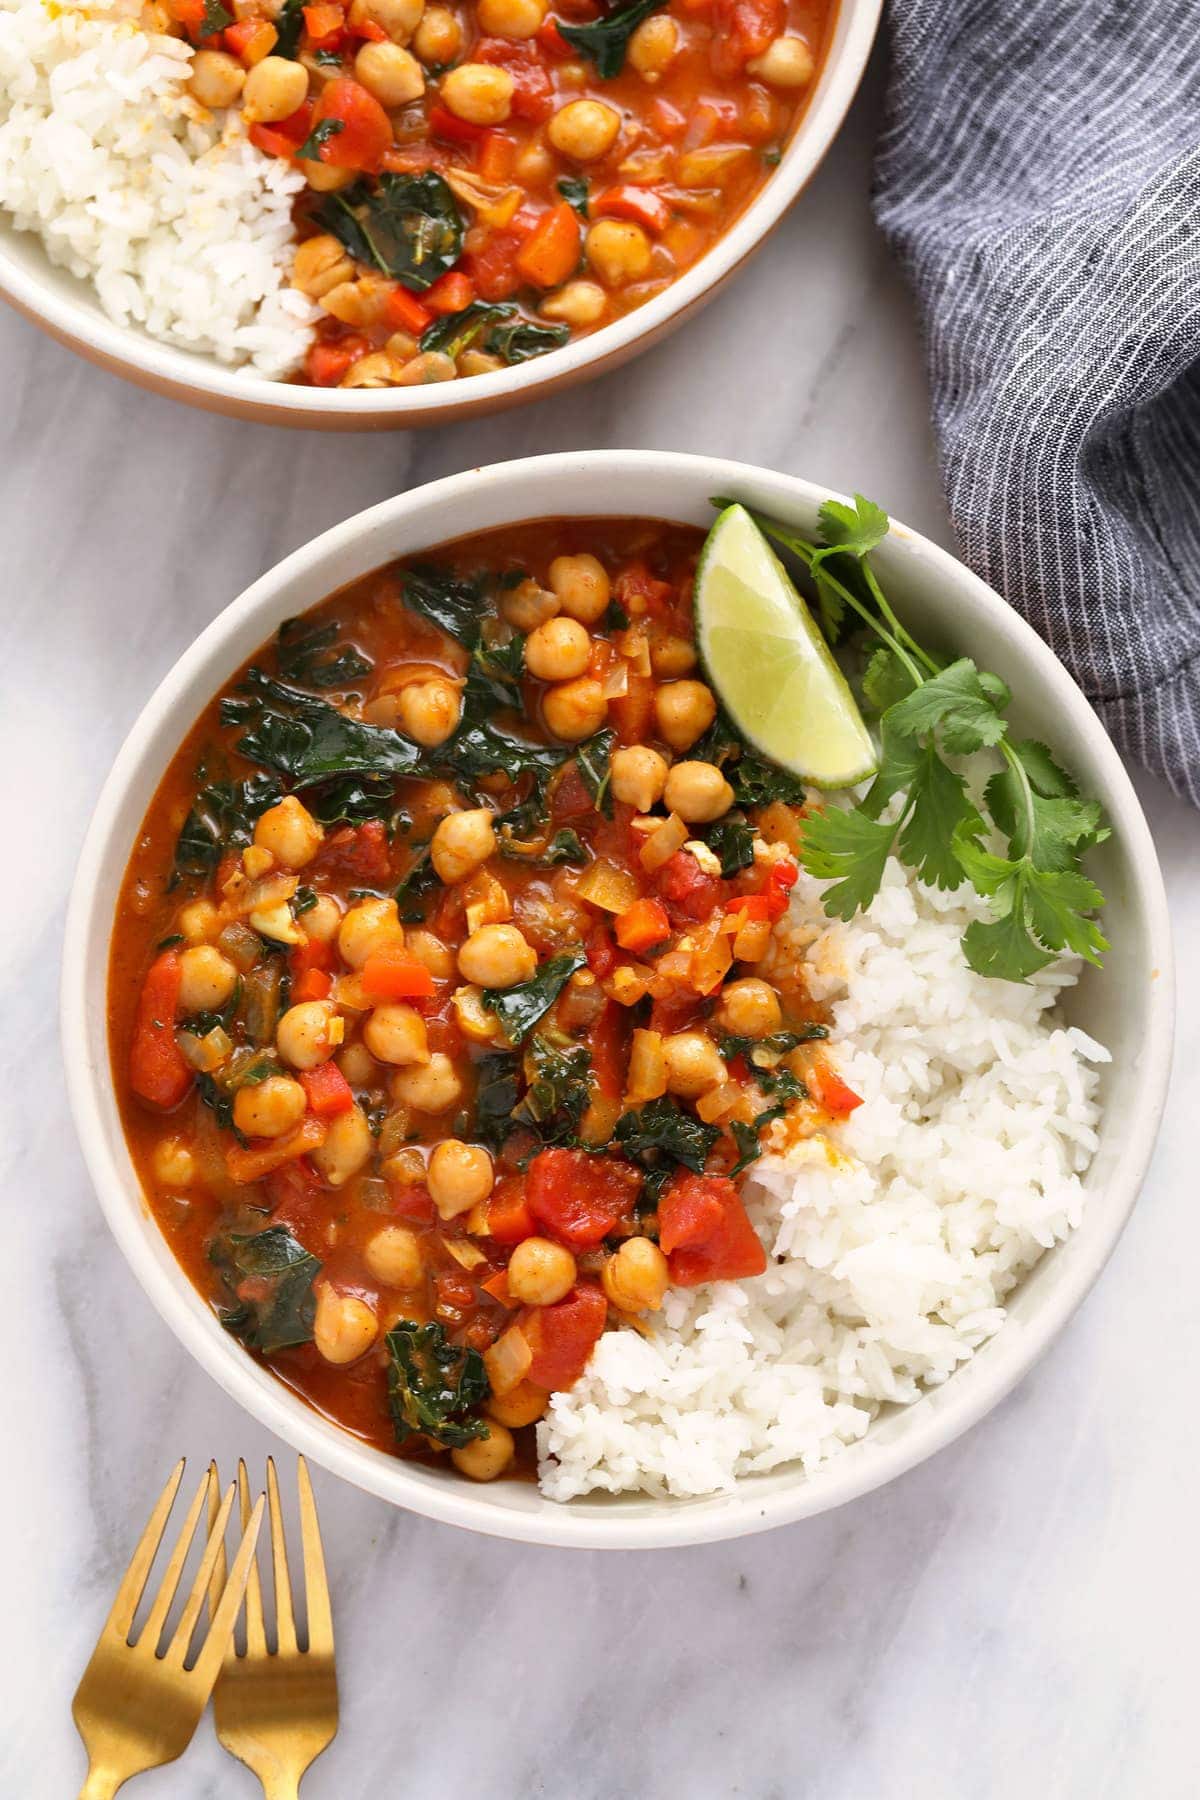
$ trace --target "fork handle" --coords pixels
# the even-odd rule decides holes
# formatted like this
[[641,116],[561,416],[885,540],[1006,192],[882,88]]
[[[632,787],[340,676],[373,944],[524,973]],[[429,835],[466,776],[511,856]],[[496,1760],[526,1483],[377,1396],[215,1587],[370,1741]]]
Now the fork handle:
[[126,1777],[115,1775],[110,1768],[94,1765],[90,1767],[84,1784],[80,1791],[79,1800],[112,1800]]
[[263,1782],[264,1800],[299,1800],[299,1778],[288,1771],[281,1771],[276,1775],[260,1777]]

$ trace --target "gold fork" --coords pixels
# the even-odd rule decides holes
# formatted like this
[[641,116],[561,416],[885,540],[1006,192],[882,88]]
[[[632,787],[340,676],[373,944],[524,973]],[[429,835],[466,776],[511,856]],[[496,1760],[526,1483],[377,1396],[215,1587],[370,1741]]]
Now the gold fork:
[[[305,1650],[298,1645],[276,1471],[272,1458],[267,1460],[267,1486],[276,1617],[276,1651],[268,1651],[257,1559],[253,1562],[245,1591],[246,1643],[242,1654],[230,1638],[213,1700],[216,1728],[220,1743],[259,1777],[267,1800],[297,1800],[301,1777],[333,1738],[338,1728],[338,1702],[331,1609],[315,1501],[304,1457],[299,1457],[297,1472],[307,1627]],[[243,1525],[249,1515],[249,1487],[245,1463],[239,1460],[237,1484]],[[220,1592],[219,1565],[213,1592]]]
[[[190,1506],[144,1626],[135,1643],[128,1642],[134,1618],[178,1491],[185,1465],[182,1459],[171,1474],[138,1544],[73,1701],[73,1717],[89,1755],[89,1772],[79,1800],[109,1800],[131,1775],[174,1761],[187,1748],[217,1679],[249,1575],[264,1502],[261,1494],[252,1510],[243,1509],[241,1539],[225,1589],[193,1666],[186,1669],[185,1660],[220,1550],[233,1499],[232,1483],[218,1506],[216,1469],[210,1464]],[[163,1655],[157,1649],[207,1495],[210,1527],[205,1550],[178,1624]]]

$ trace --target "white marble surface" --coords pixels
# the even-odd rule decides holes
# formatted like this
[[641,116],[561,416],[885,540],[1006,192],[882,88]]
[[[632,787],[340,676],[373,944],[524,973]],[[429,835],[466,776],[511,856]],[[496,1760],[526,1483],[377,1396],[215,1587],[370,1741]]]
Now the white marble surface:
[[[1194,1642],[1200,1569],[1195,1394],[1200,1378],[1195,1271],[1200,1245],[1193,1147],[1200,1032],[1185,1006],[1168,1122],[1139,1211],[1099,1288],[1048,1358],[993,1418],[921,1470],[845,1510],[762,1538],[666,1555],[541,1552],[465,1535],[398,1513],[316,1472],[338,1608],[344,1725],[304,1787],[311,1800],[746,1797],[750,1800],[1027,1800],[1181,1800],[1196,1793]],[[904,294],[868,221],[868,148],[879,104],[872,84],[830,162],[764,256],[716,306],[646,362],[540,408],[425,437],[300,437],[193,414],[96,373],[9,315],[0,320],[4,390],[0,492],[6,628],[0,671],[7,860],[0,944],[5,1063],[1,1141],[6,1247],[0,1326],[5,1477],[0,1493],[0,1797],[45,1800],[75,1793],[84,1765],[68,1702],[149,1501],[173,1458],[290,1456],[188,1360],[134,1283],[101,1221],[65,1115],[54,1000],[63,905],[79,842],[112,753],[156,680],[209,617],[258,573],[313,532],[396,490],[468,464],[577,444],[676,446],[743,456],[877,496],[912,524],[944,538],[916,339]],[[1196,994],[1200,823],[1149,780],[1143,784],[1179,928],[1181,993]],[[140,1779],[138,1796],[248,1797],[258,1789],[203,1725],[182,1763]]]

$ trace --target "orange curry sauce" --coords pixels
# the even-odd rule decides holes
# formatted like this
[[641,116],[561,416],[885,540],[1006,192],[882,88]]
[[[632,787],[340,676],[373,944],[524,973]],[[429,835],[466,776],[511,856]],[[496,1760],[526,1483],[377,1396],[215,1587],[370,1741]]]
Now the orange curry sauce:
[[[189,732],[147,812],[118,904],[110,967],[111,1059],[129,1145],[156,1220],[193,1284],[282,1380],[351,1432],[400,1454],[449,1453],[464,1473],[485,1480],[515,1465],[551,1390],[573,1384],[603,1329],[652,1321],[668,1286],[760,1274],[766,1258],[741,1202],[739,1171],[776,1117],[801,1130],[858,1103],[823,1057],[821,1015],[772,935],[794,880],[802,794],[739,804],[735,791],[752,759],[723,728],[692,646],[691,589],[701,533],[646,521],[553,522],[493,532],[378,571],[332,597],[253,660],[286,686],[247,687],[244,669]],[[310,782],[278,771],[324,722],[351,722],[377,771]],[[445,1363],[433,1415],[414,1405],[390,1332],[435,1329],[405,1340],[426,1378],[434,1348]],[[288,1270],[237,1260],[266,1231],[297,1260]],[[498,771],[494,732],[544,758],[539,770]],[[433,622],[449,595],[458,637],[483,639],[475,653]],[[420,774],[395,774],[395,756],[422,759]],[[256,762],[236,748],[255,733]]]

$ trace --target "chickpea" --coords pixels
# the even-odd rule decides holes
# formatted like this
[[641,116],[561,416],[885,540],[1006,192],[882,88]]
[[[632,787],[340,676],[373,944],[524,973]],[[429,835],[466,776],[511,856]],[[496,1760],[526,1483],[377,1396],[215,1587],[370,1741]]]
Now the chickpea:
[[648,81],[656,81],[678,52],[680,35],[677,23],[669,15],[657,14],[646,19],[635,29],[629,41],[627,59],[633,68]]
[[485,1410],[488,1416],[512,1431],[532,1424],[544,1416],[550,1399],[549,1391],[528,1381],[523,1381],[503,1397],[492,1393],[485,1404]]
[[395,899],[371,899],[359,902],[344,915],[338,933],[338,948],[343,960],[354,969],[361,969],[370,955],[404,947],[405,940],[404,929],[398,917]]
[[508,1266],[508,1288],[513,1298],[521,1304],[540,1306],[551,1305],[564,1298],[576,1281],[576,1260],[568,1249],[544,1237],[533,1236],[519,1242],[513,1249]]
[[363,1167],[371,1155],[374,1140],[365,1114],[360,1106],[356,1105],[328,1119],[324,1143],[311,1152],[312,1159],[321,1174],[331,1187],[339,1188]]
[[353,0],[349,15],[352,24],[372,23],[382,29],[393,43],[405,45],[420,28],[425,14],[424,0]]
[[233,1119],[238,1129],[248,1137],[275,1139],[285,1136],[299,1124],[307,1109],[307,1099],[303,1087],[291,1077],[271,1076],[260,1083],[239,1088],[234,1098]]
[[600,101],[581,98],[560,107],[549,121],[545,132],[550,143],[561,155],[577,162],[595,161],[605,156],[615,143],[620,127],[620,115],[616,110]]
[[407,1227],[392,1224],[375,1233],[365,1246],[364,1259],[371,1274],[386,1286],[407,1290],[415,1288],[421,1279],[423,1264],[420,1242],[415,1233]]
[[514,175],[526,188],[547,184],[554,171],[555,161],[549,150],[539,137],[535,137],[526,142],[518,152],[514,162]]
[[649,1238],[635,1237],[626,1240],[614,1255],[605,1262],[601,1272],[601,1282],[604,1293],[611,1303],[622,1311],[635,1313],[644,1310],[658,1310],[670,1283],[669,1265],[666,1256]]
[[452,358],[445,353],[433,351],[419,353],[408,362],[395,382],[397,386],[429,385],[457,378],[457,368]]
[[377,1066],[370,1054],[361,1042],[355,1042],[343,1048],[337,1057],[337,1064],[348,1083],[353,1087],[365,1088],[371,1085],[375,1077]]
[[216,949],[207,945],[198,945],[184,950],[180,958],[181,975],[177,1008],[182,1015],[205,1011],[215,1011],[221,1008],[233,992],[238,973],[235,965]]
[[545,724],[554,736],[569,742],[576,742],[590,736],[602,727],[607,716],[608,705],[600,682],[590,677],[581,677],[550,688],[543,698],[542,707]]
[[359,356],[346,371],[339,382],[338,387],[352,389],[378,389],[398,384],[398,379],[403,371],[403,365],[384,351]]
[[686,1031],[665,1037],[663,1043],[668,1092],[687,1098],[696,1098],[717,1086],[725,1079],[726,1070],[715,1043],[701,1031]]
[[501,595],[499,606],[502,616],[515,630],[531,634],[540,624],[560,613],[560,602],[556,594],[539,586],[535,581],[527,578]]
[[479,869],[495,853],[496,843],[492,813],[486,808],[472,808],[449,815],[441,820],[435,829],[430,846],[430,858],[440,881],[449,886],[461,882]]
[[622,803],[634,806],[640,812],[645,813],[662,798],[668,775],[668,764],[658,752],[646,746],[631,746],[615,749],[611,759],[611,786],[614,797]]
[[490,1043],[500,1034],[499,1022],[494,1013],[482,1005],[482,990],[476,985],[463,985],[454,990],[453,1001],[456,1022],[462,1034],[473,1042]]
[[243,118],[250,123],[273,123],[289,117],[303,104],[308,92],[308,73],[298,61],[268,54],[248,72],[243,91]]
[[520,41],[534,37],[544,21],[547,10],[547,0],[479,0],[476,10],[480,29],[490,35]]
[[527,639],[525,647],[525,665],[529,673],[542,681],[559,682],[583,675],[588,665],[591,649],[591,639],[585,627],[572,618],[559,616],[551,619],[536,628]]
[[458,951],[458,967],[465,980],[482,988],[508,988],[531,978],[537,970],[537,956],[519,928],[510,924],[493,923],[482,926],[465,940]]
[[324,943],[332,942],[340,927],[342,915],[337,901],[330,895],[320,895],[313,906],[302,914],[303,927],[309,939]]
[[477,125],[494,126],[504,122],[510,115],[514,84],[513,75],[498,65],[467,62],[449,70],[441,81],[440,96],[445,106],[458,118]]
[[334,166],[312,159],[300,158],[297,165],[304,176],[309,187],[317,192],[333,192],[346,186],[358,179],[358,171]]
[[682,751],[690,748],[712,723],[716,715],[716,702],[710,689],[703,683],[693,680],[681,680],[664,685],[656,691],[654,705],[659,734],[672,749]]
[[414,35],[413,46],[418,57],[428,66],[449,63],[459,54],[462,44],[462,29],[455,15],[445,7],[431,6],[426,9]]
[[459,354],[456,365],[460,376],[466,377],[494,372],[506,366],[503,358],[481,350],[470,348]]
[[435,979],[448,980],[454,975],[456,967],[454,952],[438,936],[423,928],[415,928],[408,933],[406,947],[409,954],[429,970]]
[[366,1048],[376,1060],[392,1065],[403,1065],[428,1062],[429,1054],[425,1019],[413,1008],[401,1002],[376,1006],[363,1025],[362,1036]]
[[746,63],[747,72],[775,87],[798,89],[806,87],[811,83],[815,69],[815,59],[807,43],[799,37],[781,36],[773,41],[761,55]]
[[603,315],[609,303],[604,289],[597,284],[583,279],[577,279],[569,282],[541,302],[539,310],[543,316],[563,321],[574,326],[595,324]]
[[562,611],[585,625],[595,624],[607,609],[611,594],[611,584],[607,571],[594,555],[584,553],[577,555],[564,555],[553,558],[548,571],[549,585],[558,599]]
[[585,255],[590,266],[608,287],[620,287],[644,277],[649,270],[652,254],[652,243],[645,231],[635,223],[616,219],[601,219],[590,226],[586,234]]
[[397,693],[398,729],[423,747],[432,748],[444,743],[458,727],[461,714],[461,703],[458,687],[449,679],[436,678],[426,681],[408,683]]
[[182,909],[177,923],[179,931],[190,944],[201,944],[215,935],[220,925],[220,915],[216,906],[208,900],[197,900]]
[[370,326],[379,325],[388,301],[389,284],[377,275],[369,274],[333,287],[322,296],[319,304],[322,310],[345,324],[353,326]]
[[674,764],[668,773],[664,793],[664,801],[669,811],[675,812],[687,823],[710,823],[728,811],[733,801],[733,790],[717,765],[695,760],[685,760]]
[[716,1014],[717,1028],[732,1035],[757,1039],[766,1037],[782,1028],[782,1011],[777,993],[766,981],[755,978],[744,978],[728,984],[722,991]]
[[168,1138],[162,1140],[156,1145],[153,1158],[153,1170],[156,1181],[167,1187],[184,1188],[191,1185],[196,1175],[195,1159],[185,1143],[179,1138]]
[[256,822],[254,832],[254,845],[270,852],[281,867],[295,871],[306,865],[317,853],[324,839],[324,830],[294,795],[289,795],[261,815]]
[[322,1280],[316,1284],[313,1337],[317,1349],[328,1362],[339,1366],[358,1360],[374,1343],[378,1334],[378,1322],[374,1313],[364,1300],[356,1296],[339,1294],[328,1281]]
[[279,1020],[276,1032],[276,1044],[280,1057],[292,1067],[310,1071],[328,1059],[341,1040],[344,1024],[332,1003],[326,999],[299,1003],[289,1008]]
[[314,299],[319,299],[334,288],[353,279],[354,270],[342,244],[331,234],[323,234],[305,240],[298,246],[293,259],[291,278],[292,285]]
[[499,1422],[491,1421],[486,1436],[476,1438],[450,1452],[451,1461],[461,1473],[476,1481],[483,1482],[494,1480],[506,1471],[515,1457],[515,1445],[511,1433]]
[[685,638],[669,634],[652,636],[649,649],[651,669],[656,678],[662,681],[672,680],[689,674],[696,665],[698,655],[693,645]]
[[245,70],[234,57],[222,51],[200,49],[193,56],[191,77],[188,84],[189,93],[202,105],[212,110],[232,106],[242,91],[246,78]]
[[403,1068],[392,1078],[391,1093],[396,1103],[422,1113],[439,1114],[450,1110],[462,1099],[463,1083],[449,1056],[441,1052],[434,1052],[427,1063]]
[[480,1203],[491,1193],[494,1183],[494,1173],[491,1159],[486,1150],[451,1138],[439,1142],[430,1156],[427,1173],[427,1186],[441,1219],[450,1220]]
[[392,42],[367,42],[358,51],[355,60],[355,77],[386,109],[399,108],[420,97],[425,89],[424,73],[416,58],[406,49]]

